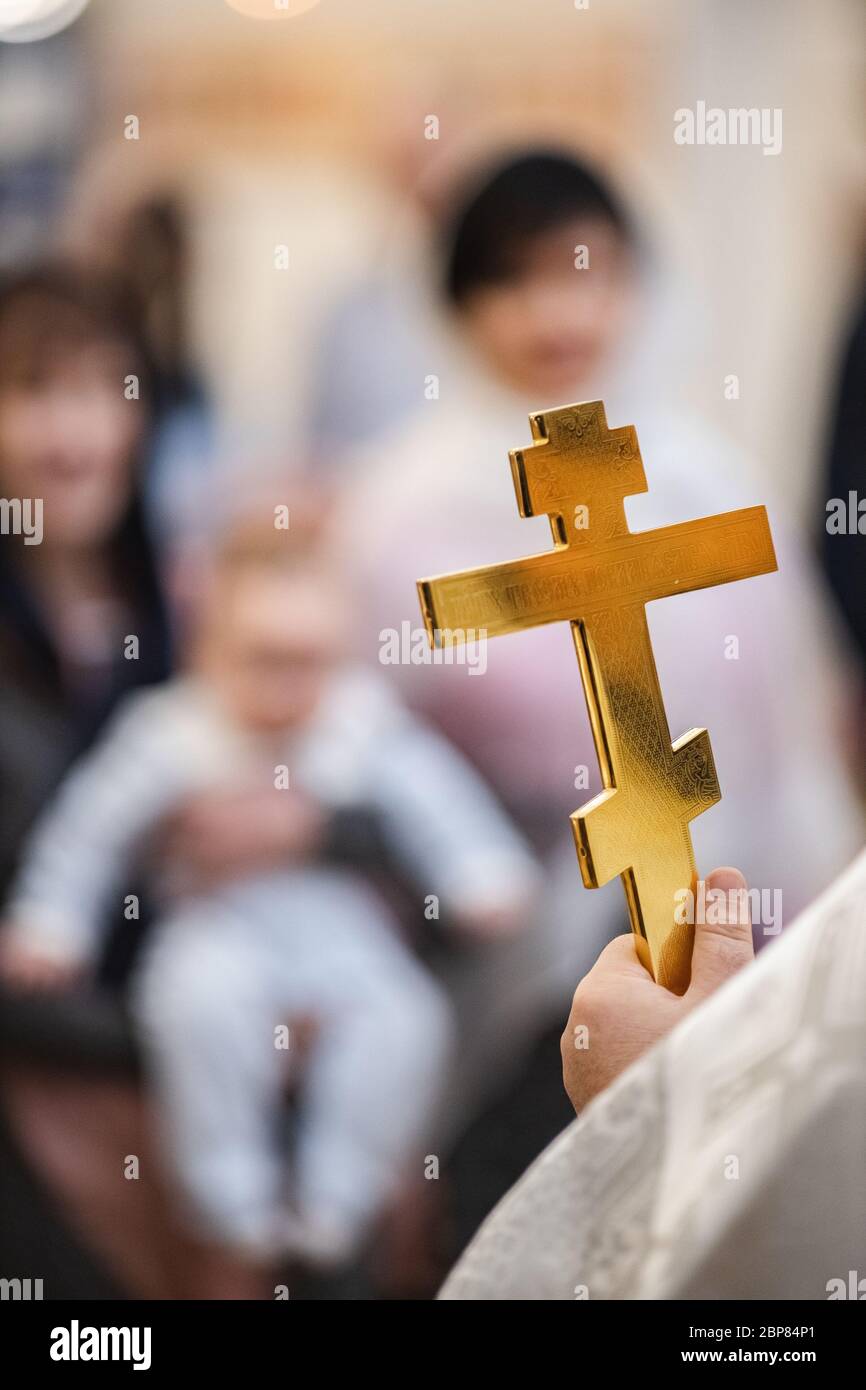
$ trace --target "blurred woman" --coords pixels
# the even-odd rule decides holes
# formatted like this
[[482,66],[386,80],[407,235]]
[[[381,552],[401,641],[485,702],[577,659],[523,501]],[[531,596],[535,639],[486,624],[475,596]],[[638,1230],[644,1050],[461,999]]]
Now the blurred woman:
[[41,539],[12,533],[0,537],[0,775],[5,791],[0,810],[0,892],[6,887],[23,833],[73,757],[90,742],[123,692],[164,677],[169,661],[169,629],[143,516],[141,467],[151,426],[152,372],[134,304],[118,282],[60,265],[16,276],[0,288],[0,497],[41,509]]

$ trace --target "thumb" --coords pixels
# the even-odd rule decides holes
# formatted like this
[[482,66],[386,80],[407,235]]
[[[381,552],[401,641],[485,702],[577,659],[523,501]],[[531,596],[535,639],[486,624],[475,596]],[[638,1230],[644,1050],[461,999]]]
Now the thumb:
[[702,911],[696,912],[695,933],[692,960],[691,982],[687,993],[694,1000],[707,996],[754,958],[749,900],[746,879],[736,868],[724,867],[715,870],[706,877]]

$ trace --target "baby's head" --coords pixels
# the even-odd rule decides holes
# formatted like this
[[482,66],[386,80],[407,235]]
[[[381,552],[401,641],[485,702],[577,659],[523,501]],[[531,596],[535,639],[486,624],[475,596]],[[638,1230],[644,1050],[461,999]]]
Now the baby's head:
[[235,722],[255,733],[274,733],[302,725],[313,715],[334,668],[344,659],[347,641],[347,600],[321,520],[322,510],[309,498],[289,508],[289,527],[277,530],[271,510],[262,508],[262,519],[253,517],[234,522],[225,532],[214,554],[192,644],[193,670],[211,685]]

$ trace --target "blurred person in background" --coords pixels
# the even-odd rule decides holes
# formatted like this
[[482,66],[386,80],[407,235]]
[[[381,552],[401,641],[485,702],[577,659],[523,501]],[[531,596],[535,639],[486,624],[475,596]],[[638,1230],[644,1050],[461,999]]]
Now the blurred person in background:
[[826,496],[821,515],[820,552],[827,578],[843,612],[849,634],[861,659],[860,715],[854,741],[856,762],[861,788],[866,789],[866,293],[862,289],[857,307],[847,332],[833,404],[825,480]]
[[[0,953],[3,979],[14,988],[69,985],[94,971],[109,907],[129,890],[125,877],[159,825],[157,881],[162,906],[133,985],[133,1005],[155,1090],[170,1172],[188,1220],[215,1258],[199,1262],[198,1296],[270,1296],[280,1257],[329,1268],[349,1263],[399,1185],[432,1127],[450,1046],[450,1011],[445,997],[408,950],[380,899],[357,876],[333,863],[346,812],[373,816],[386,850],[423,894],[436,891],[438,930],[483,940],[516,930],[527,921],[534,884],[533,857],[478,778],[446,742],[402,708],[382,679],[345,661],[348,597],[317,518],[323,508],[292,504],[289,529],[276,530],[270,508],[263,524],[238,524],[223,538],[187,641],[187,674],[125,703],[92,752],[78,764],[34,832],[12,891]],[[313,1035],[300,1074],[299,1121],[290,1183],[275,1132],[291,1061],[274,1039],[281,1028],[305,1020]],[[201,845],[196,865],[173,856],[170,811],[197,797]],[[266,805],[278,867],[264,863],[261,828]],[[235,853],[227,871],[221,847],[230,838]]]
[[[0,286],[0,494],[6,502],[40,508],[39,541],[13,529],[0,537],[0,890],[4,898],[29,827],[74,759],[93,741],[123,694],[166,677],[171,659],[170,627],[154,550],[146,521],[146,473],[155,420],[153,365],[139,305],[124,280],[66,260],[8,274]],[[59,1271],[76,1270],[76,1282],[65,1289],[105,1288],[103,1277],[62,1217],[57,1183],[45,1182],[53,1128],[63,1127],[64,1104],[87,1104],[93,1093],[83,1085],[81,1068],[91,1054],[126,1057],[116,1019],[92,1008],[79,1018],[35,998],[13,1002],[4,993],[0,1125],[1,1184],[14,1209],[3,1212],[3,1255],[8,1261],[30,1252],[43,1261],[50,1286]],[[126,969],[136,936],[118,905],[113,925],[121,930],[101,963],[103,977],[116,981]],[[67,1184],[87,1194],[91,1153],[79,1144],[77,1160],[63,1163]],[[34,1056],[41,1062],[38,1085],[27,1067]],[[106,1110],[97,1107],[98,1125],[111,1128]],[[137,394],[124,389],[129,377],[138,379]],[[80,1141],[83,1127],[76,1119],[71,1128]]]
[[[386,629],[421,626],[414,581],[421,577],[513,559],[551,547],[547,518],[520,519],[509,474],[508,450],[529,441],[528,413],[572,401],[603,399],[610,427],[635,423],[647,474],[648,493],[626,501],[631,527],[639,531],[767,500],[744,460],[699,421],[672,416],[641,384],[662,305],[648,293],[652,258],[632,217],[605,178],[572,153],[539,148],[504,157],[464,181],[440,230],[430,272],[435,320],[450,340],[451,358],[444,363],[432,332],[430,369],[439,372],[438,389],[413,418],[357,455],[344,513],[345,535],[367,603],[366,649],[373,656]],[[683,596],[649,607],[649,621],[672,733],[705,724],[710,732],[725,799],[693,826],[699,864],[730,858],[744,867],[751,883],[782,889],[786,919],[820,890],[862,844],[863,826],[838,741],[850,693],[826,605],[803,548],[771,500],[770,516],[781,573]],[[559,1012],[605,942],[621,929],[623,906],[618,890],[584,892],[566,817],[601,787],[570,631],[558,624],[491,642],[483,680],[455,667],[402,664],[391,673],[407,699],[446,731],[488,778],[549,863],[550,903],[539,932],[504,946],[496,972],[486,964],[470,980],[464,962],[455,962],[468,1003],[464,1074],[476,1063],[481,1088],[503,1077],[500,1051],[494,1070],[484,1064],[507,1029],[511,1063],[519,1061],[525,1031]]]
[[[144,520],[142,463],[151,429],[153,380],[145,337],[134,301],[119,281],[66,266],[53,266],[12,276],[0,288],[0,493],[5,498],[40,502],[43,532],[38,544],[17,533],[0,538],[0,775],[5,789],[0,812],[0,888],[8,883],[22,834],[73,758],[91,741],[123,692],[165,677],[169,666],[169,630],[152,548]],[[127,399],[123,382],[132,374],[140,381],[139,399]],[[136,659],[129,659],[128,635],[137,638]]]

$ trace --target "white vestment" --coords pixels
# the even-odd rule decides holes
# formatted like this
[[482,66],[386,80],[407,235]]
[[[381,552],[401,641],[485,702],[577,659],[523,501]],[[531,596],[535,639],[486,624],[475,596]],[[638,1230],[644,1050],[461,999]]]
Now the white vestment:
[[866,1295],[866,859],[865,853],[784,934],[591,1103],[576,1121],[544,1152],[488,1218],[445,1284],[440,1297],[450,1300],[679,1299],[821,1299]]

